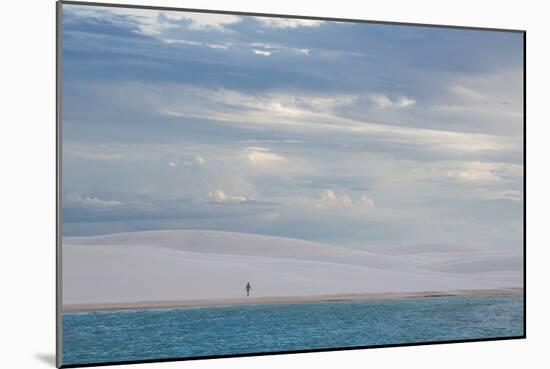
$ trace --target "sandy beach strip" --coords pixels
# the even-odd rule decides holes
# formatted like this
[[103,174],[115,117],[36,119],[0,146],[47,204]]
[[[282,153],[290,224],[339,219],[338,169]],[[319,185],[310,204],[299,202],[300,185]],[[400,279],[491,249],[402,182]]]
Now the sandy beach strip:
[[413,298],[445,297],[454,296],[494,296],[517,295],[523,294],[523,288],[504,288],[502,289],[464,290],[442,291],[405,292],[391,293],[375,293],[353,294],[322,295],[304,296],[249,297],[217,299],[203,299],[172,301],[144,301],[120,303],[74,304],[63,305],[63,312],[82,312],[104,310],[149,309],[197,307],[234,305],[267,304],[283,304],[302,303],[346,301],[393,300]]

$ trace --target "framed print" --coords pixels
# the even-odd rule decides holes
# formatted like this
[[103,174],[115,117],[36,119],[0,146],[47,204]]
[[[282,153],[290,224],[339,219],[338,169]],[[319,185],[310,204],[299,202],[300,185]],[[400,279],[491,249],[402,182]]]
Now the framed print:
[[525,338],[525,31],[189,9],[181,9],[63,1],[58,3],[58,143],[58,366],[67,367],[460,342]]

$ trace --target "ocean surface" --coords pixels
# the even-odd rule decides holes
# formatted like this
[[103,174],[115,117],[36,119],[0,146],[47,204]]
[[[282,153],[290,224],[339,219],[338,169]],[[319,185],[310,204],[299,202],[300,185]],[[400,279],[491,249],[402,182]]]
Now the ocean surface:
[[287,304],[227,306],[144,310],[127,310],[63,313],[63,365],[79,364],[222,355],[362,346],[518,336],[523,335],[523,296],[471,296],[465,297],[442,297],[405,299],[390,301],[353,301]]

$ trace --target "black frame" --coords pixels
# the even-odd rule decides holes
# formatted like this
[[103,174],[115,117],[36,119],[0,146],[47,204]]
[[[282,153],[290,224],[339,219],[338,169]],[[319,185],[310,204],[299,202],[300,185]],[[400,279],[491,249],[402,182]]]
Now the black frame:
[[[359,350],[379,348],[420,346],[461,343],[526,339],[527,319],[526,288],[527,284],[526,261],[526,183],[526,111],[526,30],[482,27],[383,21],[341,18],[246,12],[203,9],[123,4],[75,1],[69,0],[57,0],[56,5],[56,368],[72,368],[115,365],[153,363],[241,357],[267,356],[272,355]],[[523,335],[488,338],[434,341],[363,346],[342,347],[266,352],[189,357],[92,363],[62,365],[62,271],[61,267],[62,257],[62,217],[61,213],[62,183],[62,96],[61,89],[62,67],[62,4],[101,7],[107,7],[202,13],[266,17],[330,21],[378,24],[420,27],[445,28],[472,30],[521,33],[523,37],[523,200]]]

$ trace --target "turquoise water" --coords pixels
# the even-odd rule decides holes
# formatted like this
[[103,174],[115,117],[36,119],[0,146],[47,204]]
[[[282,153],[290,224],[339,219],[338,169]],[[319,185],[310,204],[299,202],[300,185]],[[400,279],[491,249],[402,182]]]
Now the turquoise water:
[[255,305],[143,310],[104,311],[63,314],[63,365],[92,363],[239,354],[346,347],[518,336],[523,336],[523,296],[479,296],[475,297],[441,297],[387,301],[357,301],[271,305]]

